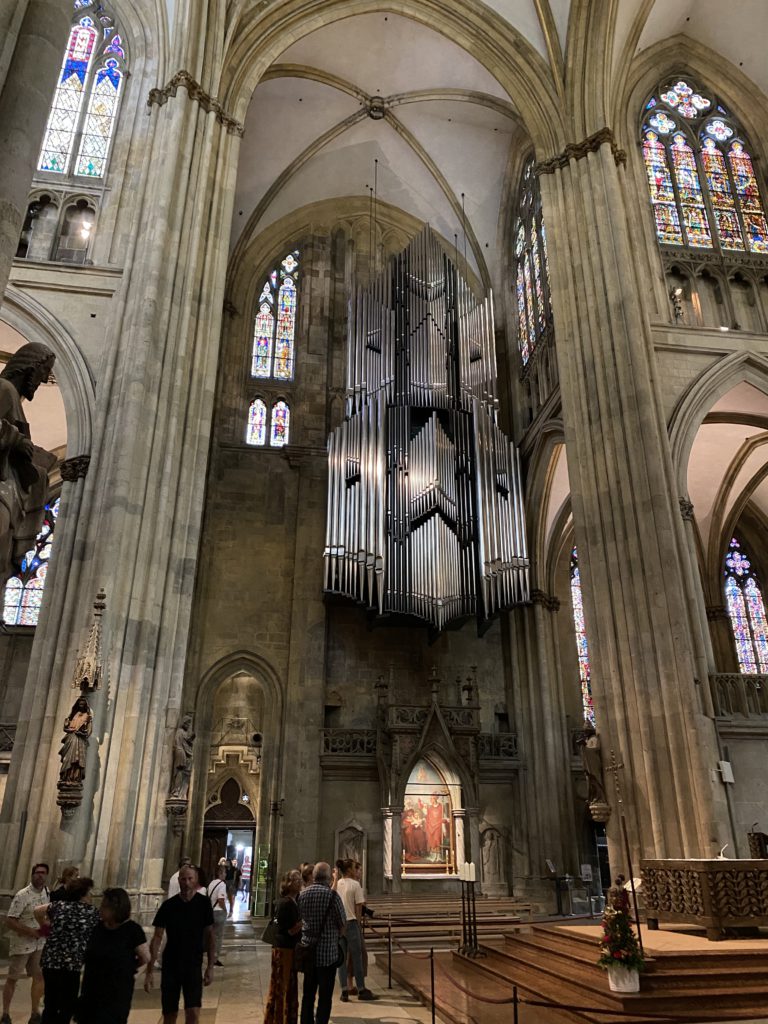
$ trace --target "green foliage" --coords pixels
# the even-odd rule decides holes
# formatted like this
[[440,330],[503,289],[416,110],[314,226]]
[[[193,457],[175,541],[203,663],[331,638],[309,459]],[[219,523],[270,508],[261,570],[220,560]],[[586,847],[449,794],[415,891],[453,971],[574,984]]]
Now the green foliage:
[[601,955],[597,964],[605,969],[611,966],[621,966],[639,971],[644,969],[644,960],[628,914],[621,910],[617,910],[612,907],[607,907],[602,920],[603,935],[600,940]]

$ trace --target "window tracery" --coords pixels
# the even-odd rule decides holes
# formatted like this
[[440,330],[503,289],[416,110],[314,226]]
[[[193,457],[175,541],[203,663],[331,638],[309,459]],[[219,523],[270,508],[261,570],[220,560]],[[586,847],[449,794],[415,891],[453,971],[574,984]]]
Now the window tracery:
[[90,0],[86,3],[77,0],[74,5],[76,14],[69,37],[45,132],[37,172],[92,178],[104,178],[125,74],[125,49],[113,20],[99,0]]
[[290,406],[285,400],[281,399],[271,404],[270,408],[261,397],[257,397],[250,403],[246,433],[246,443],[252,446],[278,448],[288,444],[290,428]]
[[642,133],[643,153],[658,241],[661,245],[729,253],[768,254],[768,225],[751,155],[739,124],[713,95],[683,79],[666,84],[646,105]]
[[761,587],[751,562],[738,538],[732,537],[724,564],[724,586],[727,606],[736,647],[740,672],[745,673],[768,673],[768,624]]
[[255,320],[251,372],[251,377],[289,381],[293,379],[297,299],[300,269],[299,262],[299,250],[288,253],[280,263],[268,276],[261,290]]
[[[289,443],[291,421],[290,394],[282,393],[286,387],[290,393],[295,372],[295,358],[298,294],[301,269],[300,265],[301,253],[296,249],[289,252],[268,274],[260,290],[254,322],[249,376],[251,380],[262,380],[264,390],[250,398],[246,428],[246,443],[254,447],[281,448]],[[269,381],[275,382],[281,390],[271,387]]]
[[60,499],[57,498],[46,506],[43,524],[35,542],[35,547],[24,556],[20,573],[10,578],[5,585],[3,619],[6,626],[37,626],[52,545],[55,527],[58,515]]
[[537,180],[533,173],[534,160],[532,156],[526,164],[522,176],[518,213],[514,231],[516,298],[518,318],[518,345],[524,367],[529,362],[537,346],[551,325],[552,316],[549,293],[548,264],[546,242],[541,207],[541,198]]
[[570,568],[570,582],[573,619],[581,686],[582,706],[584,720],[595,726],[595,715],[591,687],[590,663],[584,615],[580,575],[577,550],[575,546],[571,551]]

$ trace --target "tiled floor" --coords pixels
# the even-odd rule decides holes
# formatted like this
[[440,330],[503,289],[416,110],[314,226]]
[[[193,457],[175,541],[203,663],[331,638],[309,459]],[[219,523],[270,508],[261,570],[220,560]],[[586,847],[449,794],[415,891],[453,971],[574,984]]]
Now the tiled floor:
[[[271,948],[258,941],[258,931],[249,923],[227,923],[223,955],[224,967],[215,969],[214,982],[204,991],[201,1024],[262,1024],[264,1005],[269,986]],[[353,996],[348,1003],[341,1003],[337,984],[331,1020],[335,1024],[424,1024],[429,1024],[431,1014],[403,990],[386,988],[387,979],[372,963],[368,979],[369,986],[380,998],[375,1002],[360,1002]],[[160,1019],[159,977],[155,976],[157,989],[151,993],[143,992],[143,973],[138,976],[129,1024],[157,1024]],[[12,1007],[13,1024],[26,1024],[29,1013],[29,982],[23,981],[18,984]],[[0,961],[0,985],[5,979],[8,964]],[[183,1023],[183,1014],[179,1014],[179,1021]]]

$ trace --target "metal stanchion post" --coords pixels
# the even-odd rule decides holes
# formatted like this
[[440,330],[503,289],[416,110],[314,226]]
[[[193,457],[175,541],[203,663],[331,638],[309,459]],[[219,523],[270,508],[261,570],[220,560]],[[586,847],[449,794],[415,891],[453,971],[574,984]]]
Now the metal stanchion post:
[[388,917],[388,988],[392,989],[392,930],[391,913]]
[[513,1024],[519,1024],[518,994],[517,986],[513,986]]
[[466,914],[465,883],[462,877],[460,880],[461,904],[462,932],[462,943],[459,950],[461,952],[465,951],[467,943],[467,927]]
[[471,941],[472,953],[476,956],[478,952],[477,919],[476,910],[476,882],[470,881],[471,891],[471,917],[472,937]]
[[431,990],[431,1024],[435,1024],[436,1020],[435,997],[435,981],[434,958],[434,948],[430,948],[430,968]]

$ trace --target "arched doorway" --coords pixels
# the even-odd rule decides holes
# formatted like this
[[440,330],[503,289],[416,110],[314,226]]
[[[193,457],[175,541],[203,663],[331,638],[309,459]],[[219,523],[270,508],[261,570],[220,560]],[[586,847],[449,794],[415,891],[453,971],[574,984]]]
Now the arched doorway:
[[213,795],[212,802],[205,815],[200,865],[208,882],[214,877],[221,858],[226,858],[237,870],[237,888],[233,914],[235,918],[248,913],[250,908],[251,885],[253,877],[254,852],[256,847],[256,824],[253,813],[247,803],[247,796],[235,778],[230,777],[223,784],[219,792]]

